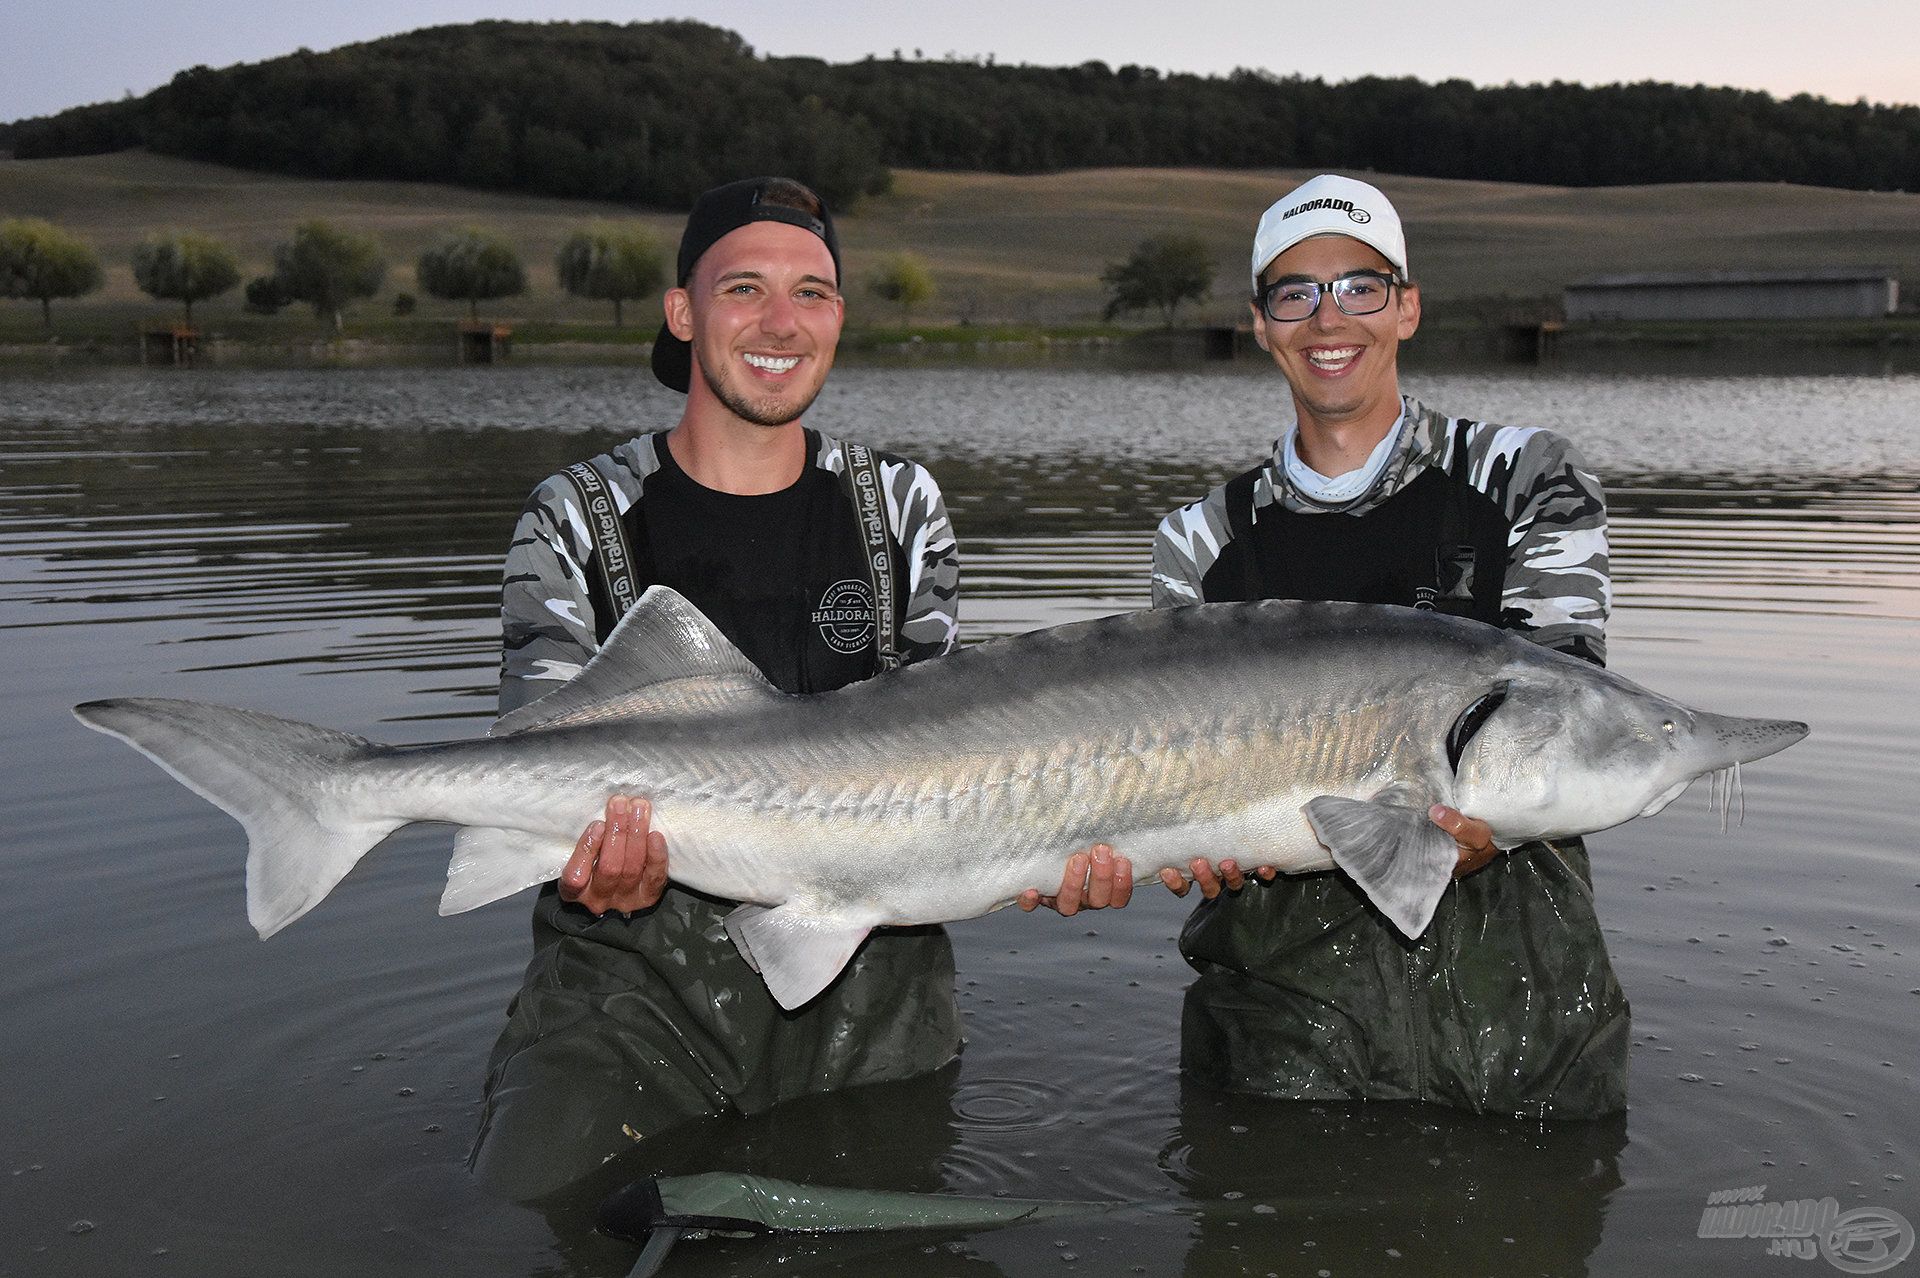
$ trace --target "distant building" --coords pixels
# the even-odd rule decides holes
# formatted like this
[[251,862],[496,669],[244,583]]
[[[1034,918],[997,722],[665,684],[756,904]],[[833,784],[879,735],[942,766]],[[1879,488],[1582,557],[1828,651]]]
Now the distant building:
[[1898,303],[1898,281],[1886,268],[1813,268],[1795,271],[1740,271],[1602,276],[1572,284],[1564,290],[1564,309],[1569,322],[1628,320],[1703,320],[1881,318],[1894,312]]

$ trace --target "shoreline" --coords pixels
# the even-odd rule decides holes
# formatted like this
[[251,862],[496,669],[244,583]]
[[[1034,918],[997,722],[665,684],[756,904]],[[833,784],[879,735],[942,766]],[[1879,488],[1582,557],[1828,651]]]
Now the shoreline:
[[[1883,320],[1553,323],[1429,322],[1401,353],[1415,367],[1442,363],[1583,366],[1682,360],[1696,369],[1763,362],[1768,368],[1862,357],[1882,359],[1920,372],[1920,316],[1896,315]],[[1264,359],[1245,327],[1194,325],[1147,329],[1086,325],[970,325],[878,326],[847,330],[839,354],[845,363],[1022,364],[1051,361],[1147,367],[1256,366]],[[271,368],[462,365],[458,324],[451,321],[376,321],[337,335],[291,332],[284,321],[233,324],[226,318],[199,331],[194,367]],[[0,366],[167,366],[170,356],[143,359],[143,333],[169,333],[166,321],[136,323],[118,316],[105,323],[86,316],[47,336],[32,333],[30,324],[0,323]],[[535,322],[514,325],[502,365],[645,364],[651,352],[651,328]]]

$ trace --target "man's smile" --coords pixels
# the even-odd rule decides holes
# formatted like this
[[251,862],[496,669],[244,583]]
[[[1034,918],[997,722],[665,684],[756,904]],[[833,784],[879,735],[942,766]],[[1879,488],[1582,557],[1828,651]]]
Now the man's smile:
[[1362,353],[1363,348],[1358,345],[1310,347],[1303,352],[1311,366],[1317,371],[1328,373],[1343,373]]
[[748,352],[743,354],[743,359],[749,366],[766,373],[778,375],[791,371],[799,362],[800,355],[772,355]]

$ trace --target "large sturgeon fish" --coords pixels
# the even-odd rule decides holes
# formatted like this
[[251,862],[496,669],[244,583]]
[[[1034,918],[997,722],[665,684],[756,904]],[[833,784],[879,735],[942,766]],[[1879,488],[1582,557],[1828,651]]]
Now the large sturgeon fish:
[[1698,777],[1772,754],[1805,736],[1805,724],[1700,713],[1616,675],[1478,623],[1398,607],[1268,601],[1138,612],[989,642],[818,696],[782,694],[685,598],[652,587],[575,679],[499,720],[485,739],[403,747],[210,703],[154,699],[97,700],[75,708],[82,723],[125,740],[246,827],[249,920],[265,938],[312,909],[387,833],[416,820],[459,825],[440,912],[462,912],[558,876],[580,833],[615,793],[649,795],[679,884],[742,903],[727,919],[730,936],[784,1007],[803,1004],[831,983],[872,927],[964,920],[1009,904],[1024,888],[1055,884],[1071,850],[1109,840],[1129,856],[1142,881],[1200,855],[1299,872],[1341,867],[1408,936],[1423,932],[1456,864],[1456,844],[1426,816],[1436,800],[1488,821],[1500,846],[1596,831],[1660,810]]

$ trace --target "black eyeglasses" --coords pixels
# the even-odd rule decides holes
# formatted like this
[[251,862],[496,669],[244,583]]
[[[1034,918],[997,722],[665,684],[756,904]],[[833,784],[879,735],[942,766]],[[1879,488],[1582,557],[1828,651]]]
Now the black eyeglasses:
[[1326,282],[1295,279],[1282,279],[1265,286],[1256,295],[1255,302],[1271,320],[1278,322],[1298,322],[1309,318],[1316,312],[1324,295],[1331,294],[1338,309],[1347,316],[1365,316],[1385,309],[1395,280],[1391,275],[1374,271],[1357,271]]

